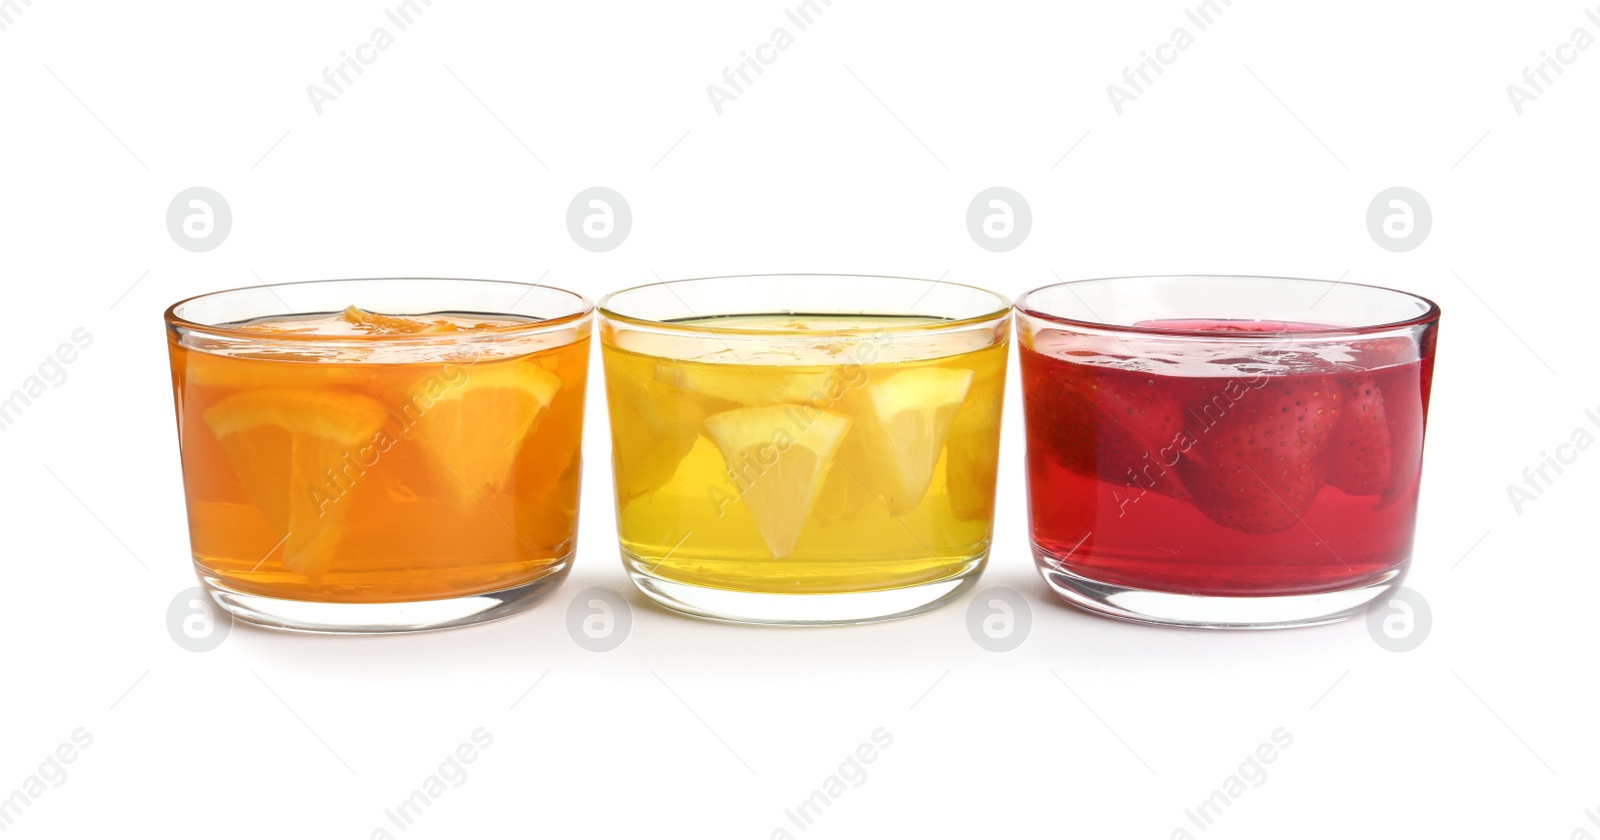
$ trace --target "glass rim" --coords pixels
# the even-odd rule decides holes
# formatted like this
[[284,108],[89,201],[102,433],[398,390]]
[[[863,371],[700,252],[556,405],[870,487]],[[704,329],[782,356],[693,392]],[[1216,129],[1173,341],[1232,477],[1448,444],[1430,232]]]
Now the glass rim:
[[[1050,322],[1111,332],[1156,337],[1220,339],[1246,341],[1318,338],[1369,334],[1434,323],[1439,320],[1442,310],[1435,301],[1420,295],[1378,285],[1311,278],[1269,275],[1220,274],[1160,274],[1115,276],[1067,280],[1032,288],[1018,297],[1015,306],[1016,312]],[[1030,305],[1030,298],[1045,291],[1082,284],[1164,279],[1235,280],[1271,280],[1298,284],[1327,286],[1329,290],[1342,286],[1365,289],[1410,299],[1425,304],[1426,308],[1421,314],[1406,319],[1354,326],[1309,328],[1290,331],[1235,332],[1195,329],[1179,329],[1107,323],[1103,321],[1082,319],[1046,312]]]
[[[926,334],[963,329],[1008,317],[1013,310],[1012,301],[1006,296],[990,289],[962,282],[892,275],[816,272],[796,272],[702,276],[650,282],[615,290],[602,296],[594,307],[604,320],[668,331],[695,334],[783,337],[801,339],[824,332],[831,335],[854,335],[911,333]],[[624,314],[611,307],[611,301],[620,295],[652,288],[719,280],[764,279],[777,277],[888,280],[927,284],[930,290],[941,285],[973,291],[994,298],[998,307],[978,315],[955,319],[936,319],[930,323],[821,330],[801,330],[773,327],[735,326],[701,323],[691,324]],[[896,315],[887,312],[873,314]]]
[[[472,340],[488,337],[523,336],[556,329],[583,321],[594,311],[595,304],[580,293],[543,283],[476,278],[384,276],[380,277],[333,278],[242,286],[203,293],[179,300],[165,310],[163,317],[168,327],[258,342],[345,342],[354,343],[411,341],[430,344],[459,340]],[[276,289],[339,283],[374,283],[418,281],[525,287],[526,293],[536,289],[545,289],[571,298],[575,309],[564,315],[515,324],[477,329],[462,334],[440,333],[413,333],[338,335],[310,333],[276,333],[200,322],[178,315],[179,308],[194,302],[233,294],[265,290],[277,297]],[[508,312],[482,312],[486,315],[515,315]],[[306,313],[288,312],[285,317],[298,317]]]

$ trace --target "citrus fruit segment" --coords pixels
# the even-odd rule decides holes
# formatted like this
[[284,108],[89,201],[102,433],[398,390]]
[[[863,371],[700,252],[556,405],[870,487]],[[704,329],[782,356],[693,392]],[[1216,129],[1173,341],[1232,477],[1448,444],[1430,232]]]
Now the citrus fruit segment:
[[692,367],[677,363],[657,367],[656,380],[670,386],[739,405],[770,405],[778,403],[816,403],[824,400],[830,374],[829,370],[781,373],[771,365],[762,365],[752,368],[737,364],[702,365]]
[[998,456],[1002,390],[997,382],[990,384],[980,383],[974,396],[955,417],[951,423],[947,446],[946,464],[948,491],[953,513],[962,520],[985,520],[993,517]]
[[184,353],[184,376],[186,386],[194,387],[245,389],[311,387],[348,385],[357,381],[362,375],[359,368],[306,352],[278,351],[270,353],[234,353],[225,355],[189,350]]
[[666,484],[695,445],[706,412],[699,402],[674,393],[652,377],[653,364],[642,372],[635,360],[606,358],[606,385],[612,435],[612,454],[618,504],[623,505]]
[[372,334],[427,333],[454,332],[461,329],[455,322],[443,319],[428,321],[400,316],[385,315],[364,310],[352,305],[346,308],[341,316],[344,321],[361,328],[365,332]]
[[969,369],[926,367],[900,371],[867,388],[856,433],[863,448],[872,455],[868,461],[871,477],[863,476],[872,491],[883,496],[891,511],[900,516],[915,508],[927,493],[953,421],[969,390],[975,374]]
[[709,416],[704,423],[709,436],[722,455],[744,502],[774,559],[790,556],[815,503],[833,458],[852,422],[849,418],[794,403],[729,410]]
[[881,510],[883,504],[865,482],[870,481],[873,454],[863,448],[860,435],[849,433],[834,459],[839,468],[830,471],[815,510],[815,515],[824,522],[850,518],[868,507]]
[[289,570],[313,576],[327,568],[342,531],[348,493],[356,489],[342,466],[362,448],[372,445],[389,415],[378,401],[359,395],[331,389],[314,390],[262,389],[240,393],[220,400],[202,415],[249,496],[273,530],[283,535],[283,563]]
[[413,391],[412,405],[421,407],[409,434],[431,455],[434,465],[443,471],[439,479],[461,512],[472,509],[486,495],[504,490],[523,441],[535,430],[562,386],[562,379],[532,361],[516,359],[506,361],[480,362],[464,369],[463,381],[441,387],[436,376],[423,380]]

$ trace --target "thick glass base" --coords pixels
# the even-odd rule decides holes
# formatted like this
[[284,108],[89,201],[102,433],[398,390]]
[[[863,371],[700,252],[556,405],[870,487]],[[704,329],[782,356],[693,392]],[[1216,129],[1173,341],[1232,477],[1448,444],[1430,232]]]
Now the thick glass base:
[[1067,602],[1086,610],[1126,621],[1158,625],[1224,629],[1260,629],[1301,627],[1337,622],[1363,613],[1368,606],[1399,587],[1408,565],[1404,563],[1359,586],[1332,591],[1286,595],[1258,596],[1212,596],[1140,589],[1096,581],[1064,569],[1060,561],[1034,545],[1035,562],[1048,585]]
[[273,629],[309,633],[354,634],[405,633],[465,626],[506,617],[524,611],[558,587],[571,569],[571,554],[550,567],[546,576],[513,587],[482,593],[435,600],[383,603],[341,603],[302,601],[254,595],[234,590],[218,578],[201,573],[201,582],[215,603],[238,620]]
[[701,618],[736,623],[791,626],[851,625],[888,621],[934,610],[956,599],[976,582],[983,568],[987,554],[972,558],[958,573],[934,582],[888,589],[839,593],[778,593],[716,588],[675,581],[652,573],[651,564],[624,550],[623,560],[636,587],[655,602],[673,610]]

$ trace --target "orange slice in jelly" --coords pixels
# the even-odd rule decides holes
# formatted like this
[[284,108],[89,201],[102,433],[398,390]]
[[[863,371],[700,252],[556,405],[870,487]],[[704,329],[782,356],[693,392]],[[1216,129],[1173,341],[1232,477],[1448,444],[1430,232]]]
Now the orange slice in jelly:
[[[562,387],[562,379],[532,360],[516,359],[505,361],[486,361],[460,366],[457,378],[430,377],[414,389],[405,412],[411,423],[410,435],[431,454],[445,492],[462,512],[475,508],[490,495],[505,491],[522,444],[536,429]],[[566,465],[554,463],[547,470],[553,480]]]
[[386,315],[364,310],[352,305],[345,309],[341,317],[347,322],[364,328],[369,332],[375,334],[454,332],[460,329],[456,324],[446,320],[425,321],[407,317]]
[[220,400],[202,415],[251,499],[271,527],[284,536],[281,561],[290,571],[315,576],[329,567],[342,532],[350,493],[359,492],[359,481],[337,480],[348,459],[356,459],[361,448],[371,445],[389,416],[381,404],[367,397],[334,389],[298,390],[269,388],[242,392]]

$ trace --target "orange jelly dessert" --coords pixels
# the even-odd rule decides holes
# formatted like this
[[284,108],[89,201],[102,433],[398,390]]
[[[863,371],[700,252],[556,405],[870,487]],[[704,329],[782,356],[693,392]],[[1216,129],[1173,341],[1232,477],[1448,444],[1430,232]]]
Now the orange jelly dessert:
[[588,358],[587,323],[562,340],[525,334],[533,319],[456,313],[396,317],[351,307],[339,313],[256,319],[169,341],[193,554],[203,580],[246,595],[337,603],[382,603],[455,598],[519,586],[563,570],[574,549],[580,475],[580,443]]

